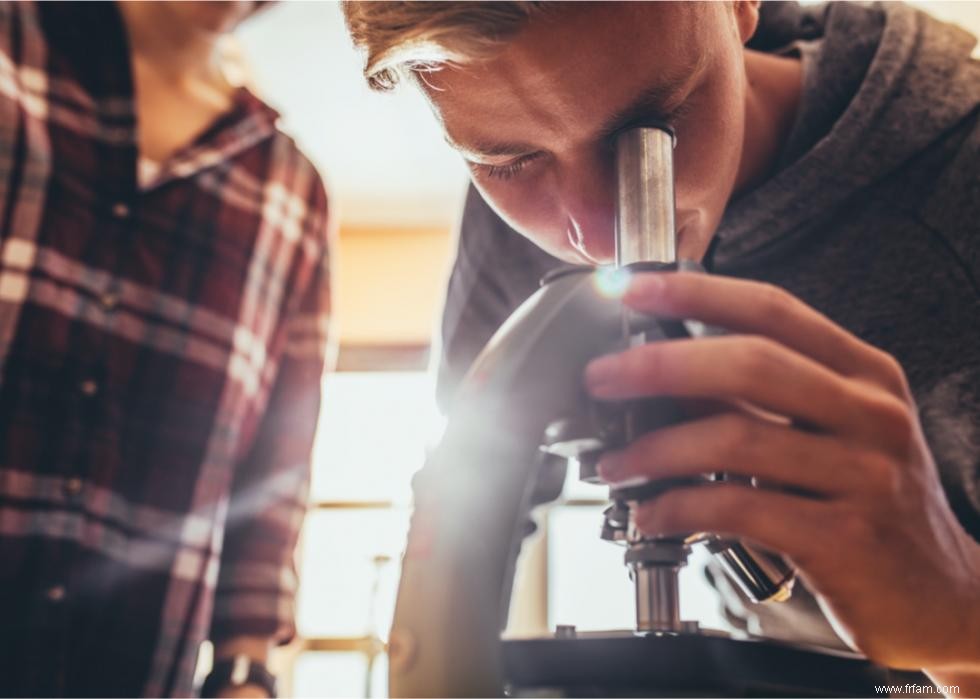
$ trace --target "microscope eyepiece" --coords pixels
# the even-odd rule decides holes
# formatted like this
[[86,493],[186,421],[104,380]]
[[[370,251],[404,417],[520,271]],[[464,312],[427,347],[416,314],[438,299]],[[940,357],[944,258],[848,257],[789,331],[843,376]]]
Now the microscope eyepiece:
[[616,264],[620,267],[636,263],[675,263],[676,257],[675,207],[673,160],[674,132],[664,125],[643,125],[624,131],[617,136],[615,144],[617,191],[615,222],[615,246]]

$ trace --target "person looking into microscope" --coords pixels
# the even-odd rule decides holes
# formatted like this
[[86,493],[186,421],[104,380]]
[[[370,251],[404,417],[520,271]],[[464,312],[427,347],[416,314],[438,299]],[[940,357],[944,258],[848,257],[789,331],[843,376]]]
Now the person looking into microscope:
[[[725,402],[731,409],[650,433],[600,462],[600,473],[610,483],[724,471],[757,479],[771,487],[674,488],[641,505],[637,524],[648,535],[709,531],[751,540],[789,556],[810,593],[760,613],[751,629],[764,636],[855,648],[888,667],[924,670],[939,685],[958,685],[961,695],[980,695],[980,235],[980,64],[970,57],[976,38],[902,4],[801,6],[739,1],[711,3],[346,3],[345,10],[355,43],[365,51],[367,79],[380,90],[408,77],[426,94],[451,143],[469,163],[475,188],[468,198],[443,321],[441,399],[451,405],[453,387],[491,334],[534,289],[541,274],[560,263],[599,265],[613,261],[615,187],[612,143],[618,132],[652,119],[668,122],[676,132],[675,162],[678,258],[702,261],[713,274],[637,274],[624,302],[642,312],[701,320],[730,330],[727,336],[649,344],[595,360],[582,378],[595,399],[612,400],[665,395]],[[749,405],[790,418],[782,423],[762,419]],[[729,612],[737,616],[741,600],[728,597]]]
[[0,533],[0,692],[6,696],[190,696],[199,646],[208,637],[215,643],[215,668],[203,690],[209,696],[271,696],[273,677],[263,666],[270,645],[293,634],[293,550],[305,507],[309,459],[325,359],[328,276],[327,198],[320,178],[290,138],[276,129],[277,114],[247,90],[233,86],[221,68],[221,39],[257,7],[251,2],[125,2],[117,3],[1,3],[0,10]]

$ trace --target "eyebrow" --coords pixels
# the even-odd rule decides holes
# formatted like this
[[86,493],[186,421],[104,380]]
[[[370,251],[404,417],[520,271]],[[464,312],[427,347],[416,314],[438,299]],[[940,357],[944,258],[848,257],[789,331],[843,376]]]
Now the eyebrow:
[[539,150],[537,146],[531,144],[515,142],[505,142],[475,141],[467,145],[463,145],[456,142],[445,132],[444,137],[448,145],[465,156],[488,157],[513,156],[520,155]]
[[[598,133],[600,138],[608,138],[625,129],[663,111],[680,90],[701,75],[706,64],[705,55],[699,52],[696,59],[682,69],[675,75],[659,81],[643,90],[630,104],[614,113],[600,128]],[[465,157],[472,156],[476,158],[485,157],[519,156],[541,150],[539,146],[530,143],[475,140],[464,145],[455,141],[448,133],[444,133],[445,140],[451,148],[461,153]]]

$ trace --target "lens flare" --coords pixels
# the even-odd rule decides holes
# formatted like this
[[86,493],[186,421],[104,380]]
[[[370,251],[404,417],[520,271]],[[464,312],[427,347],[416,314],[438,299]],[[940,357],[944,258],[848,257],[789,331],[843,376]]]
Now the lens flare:
[[598,291],[603,297],[611,299],[621,298],[625,293],[629,285],[631,275],[629,270],[611,266],[599,268],[594,274],[594,282]]

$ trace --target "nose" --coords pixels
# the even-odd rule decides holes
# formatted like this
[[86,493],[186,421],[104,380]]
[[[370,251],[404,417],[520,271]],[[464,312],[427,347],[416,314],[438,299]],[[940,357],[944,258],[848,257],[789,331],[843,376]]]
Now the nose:
[[615,204],[615,184],[613,158],[612,153],[601,152],[567,162],[562,168],[559,177],[559,194],[566,221],[566,230],[569,242],[578,252],[595,264],[609,264],[615,260],[614,210]]

